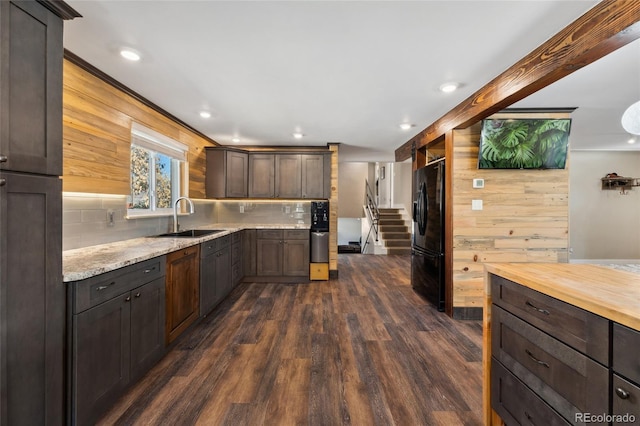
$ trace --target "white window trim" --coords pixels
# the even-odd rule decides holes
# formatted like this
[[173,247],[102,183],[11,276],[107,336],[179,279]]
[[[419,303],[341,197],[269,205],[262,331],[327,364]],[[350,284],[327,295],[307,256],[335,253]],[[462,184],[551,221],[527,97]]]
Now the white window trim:
[[[181,182],[176,182],[176,175],[172,175],[172,187],[179,187],[178,191],[172,195],[172,205],[178,197],[182,196],[189,193],[189,177],[188,146],[172,139],[143,125],[133,122],[131,130],[132,137],[131,144],[148,150],[166,155],[180,162],[184,162],[184,167],[178,168],[182,170]],[[168,216],[173,215],[173,208],[152,209],[127,209],[126,219],[137,218]],[[150,204],[155,207],[155,195],[152,191],[150,194]],[[154,161],[152,156],[150,169],[154,174],[155,168],[153,165]],[[156,181],[151,178],[151,182]]]

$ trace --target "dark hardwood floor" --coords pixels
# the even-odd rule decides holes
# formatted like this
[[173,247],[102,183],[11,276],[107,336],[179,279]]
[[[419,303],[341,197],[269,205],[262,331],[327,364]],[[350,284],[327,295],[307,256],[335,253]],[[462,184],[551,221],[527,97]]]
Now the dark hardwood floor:
[[482,387],[481,359],[482,331],[480,321],[456,321],[439,312],[412,291],[410,284],[410,257],[340,254],[339,259],[339,279],[305,284],[242,284],[212,313],[185,335],[162,360],[105,415],[100,424],[304,425],[481,425]]

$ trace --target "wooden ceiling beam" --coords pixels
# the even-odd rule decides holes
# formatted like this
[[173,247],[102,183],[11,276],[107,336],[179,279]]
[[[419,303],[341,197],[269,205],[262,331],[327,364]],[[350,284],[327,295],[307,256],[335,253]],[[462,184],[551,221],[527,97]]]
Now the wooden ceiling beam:
[[418,150],[442,136],[449,130],[467,127],[501,110],[633,41],[640,38],[640,0],[604,0],[590,10],[483,87],[446,114],[395,150],[395,159],[399,162],[411,158],[412,145]]

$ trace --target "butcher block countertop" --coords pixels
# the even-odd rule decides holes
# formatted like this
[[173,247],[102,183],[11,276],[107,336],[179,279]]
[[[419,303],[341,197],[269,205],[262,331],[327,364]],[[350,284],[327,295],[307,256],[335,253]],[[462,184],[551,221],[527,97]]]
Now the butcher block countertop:
[[[640,331],[640,274],[589,264],[501,263],[485,264],[486,271],[500,276],[550,296]],[[487,295],[490,295],[490,288],[486,288]]]
[[309,225],[281,224],[237,224],[226,223],[196,227],[199,229],[218,229],[224,232],[198,237],[182,238],[160,237],[142,237],[110,243],[63,251],[63,282],[70,282],[82,280],[139,262],[159,256],[206,241],[222,237],[244,229],[309,229]]

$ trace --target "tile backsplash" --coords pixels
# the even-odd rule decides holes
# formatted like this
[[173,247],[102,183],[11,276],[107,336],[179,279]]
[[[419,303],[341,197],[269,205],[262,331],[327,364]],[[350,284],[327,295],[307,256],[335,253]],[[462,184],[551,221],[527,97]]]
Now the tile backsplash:
[[[126,219],[126,196],[90,194],[63,193],[63,250],[67,250],[135,238],[156,235],[171,231],[173,224],[172,216]],[[259,224],[310,224],[310,202],[258,202],[220,201],[193,199],[195,210],[194,215],[181,215],[179,219],[180,229],[190,229],[200,226],[206,226],[218,223]],[[108,216],[112,211],[114,226],[108,226]]]

